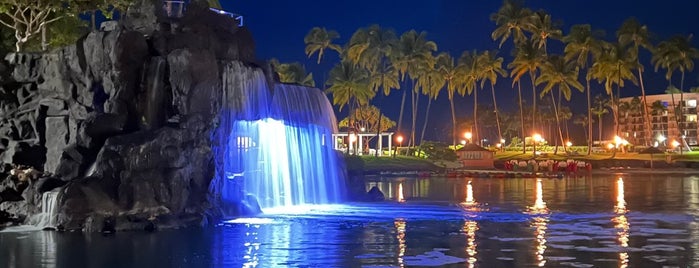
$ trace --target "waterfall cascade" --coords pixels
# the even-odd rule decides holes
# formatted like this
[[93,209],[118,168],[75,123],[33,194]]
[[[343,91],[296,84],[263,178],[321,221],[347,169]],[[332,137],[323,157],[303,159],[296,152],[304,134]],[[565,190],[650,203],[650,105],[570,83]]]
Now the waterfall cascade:
[[34,215],[30,218],[28,223],[41,229],[48,228],[56,228],[57,216],[59,191],[55,190],[56,191],[48,191],[43,193],[41,199],[40,205],[41,209],[40,213]]
[[223,100],[219,127],[213,138],[215,146],[214,151],[216,159],[216,177],[212,182],[211,193],[225,204],[235,204],[248,201],[250,196],[254,196],[262,209],[297,205],[338,203],[343,197],[344,169],[338,155],[332,147],[332,134],[337,131],[336,120],[332,107],[326,96],[318,89],[294,85],[280,84],[270,87],[261,69],[244,66],[236,61],[226,65],[223,76]]

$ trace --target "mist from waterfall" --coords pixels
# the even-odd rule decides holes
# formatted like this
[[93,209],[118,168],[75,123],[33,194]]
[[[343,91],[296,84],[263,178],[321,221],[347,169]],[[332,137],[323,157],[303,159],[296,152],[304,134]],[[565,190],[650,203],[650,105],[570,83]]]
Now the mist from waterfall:
[[275,84],[271,91],[264,73],[260,69],[244,66],[237,62],[231,62],[225,66],[223,77],[223,102],[218,131],[213,135],[216,166],[216,174],[211,187],[211,194],[220,199],[224,205],[236,205],[249,201],[249,197],[255,197],[262,209],[297,205],[337,203],[343,199],[344,169],[339,155],[333,148],[332,134],[337,131],[336,121],[332,106],[321,90],[295,85]]

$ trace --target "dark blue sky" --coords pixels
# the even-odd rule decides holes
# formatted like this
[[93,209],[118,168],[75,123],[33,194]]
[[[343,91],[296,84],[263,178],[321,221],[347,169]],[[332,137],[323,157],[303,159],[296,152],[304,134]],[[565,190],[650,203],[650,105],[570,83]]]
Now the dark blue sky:
[[[319,26],[338,31],[341,36],[337,43],[345,44],[357,28],[376,24],[393,29],[399,34],[410,29],[428,32],[428,38],[436,42],[440,51],[448,51],[457,59],[464,50],[484,50],[497,48],[497,44],[489,37],[495,26],[489,19],[490,14],[497,11],[502,2],[498,0],[430,0],[418,1],[358,0],[316,1],[312,0],[278,1],[251,0],[245,1],[227,1],[222,1],[225,9],[245,16],[245,23],[255,37],[258,59],[276,58],[283,62],[299,61],[305,65],[308,71],[313,72],[319,86],[325,78],[325,74],[339,59],[331,53],[319,66],[314,60],[306,60],[303,38],[312,27]],[[605,30],[608,39],[613,38],[616,30],[626,18],[633,16],[648,26],[655,35],[655,43],[676,34],[699,34],[699,1],[695,0],[529,0],[526,5],[533,9],[544,9],[556,20],[563,22],[564,35],[573,24],[589,23],[596,29]],[[647,89],[651,94],[663,92],[667,85],[663,73],[655,73],[650,63],[650,57],[647,52],[641,59],[646,66],[645,76]],[[448,103],[443,93],[433,108],[429,129],[433,132],[440,132],[451,124],[446,120],[434,120],[438,118],[449,118]],[[509,79],[503,79],[495,86],[502,109],[513,110],[517,107],[513,101],[516,96]],[[392,119],[397,121],[400,102],[400,93],[387,97],[378,97],[375,104],[384,108]],[[457,115],[467,116],[471,110],[472,97],[457,98]],[[574,94],[574,112],[584,112],[584,98],[582,94]],[[696,69],[686,80],[686,87],[699,86],[699,73]],[[622,95],[638,94],[638,87],[632,85],[623,89]],[[505,45],[499,53],[509,61],[511,46]],[[593,82],[593,94],[603,91],[602,87]],[[483,92],[478,99],[490,102],[488,92]],[[562,46],[552,45],[552,53],[560,53]],[[693,39],[694,46],[699,46],[699,36]]]

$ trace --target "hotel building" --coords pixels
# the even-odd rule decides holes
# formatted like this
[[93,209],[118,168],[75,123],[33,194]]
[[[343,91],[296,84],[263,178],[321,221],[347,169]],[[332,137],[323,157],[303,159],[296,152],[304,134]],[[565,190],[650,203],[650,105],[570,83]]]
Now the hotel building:
[[[670,141],[681,139],[683,136],[687,145],[694,146],[698,145],[697,106],[697,100],[699,100],[699,93],[684,93],[682,102],[679,92],[674,94],[646,95],[646,101],[651,124],[651,145],[656,143],[668,145]],[[632,144],[641,145],[646,144],[645,129],[643,118],[642,104],[636,109],[620,109],[619,119],[620,135]],[[620,98],[621,105],[632,103],[634,98],[641,98],[639,97]],[[673,106],[673,96],[675,101]]]

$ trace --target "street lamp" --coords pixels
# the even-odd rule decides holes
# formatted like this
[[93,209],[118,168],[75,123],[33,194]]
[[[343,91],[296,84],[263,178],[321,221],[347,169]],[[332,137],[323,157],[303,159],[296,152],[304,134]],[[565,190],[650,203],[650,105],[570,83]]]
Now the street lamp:
[[397,137],[396,135],[396,140],[399,144],[399,146],[394,149],[393,157],[395,157],[397,153],[398,147],[401,147],[402,145],[403,137],[402,135],[398,135]]
[[470,132],[466,132],[464,135],[465,139],[466,137],[467,142],[469,142],[470,144],[472,137],[472,133]]
[[467,143],[466,140],[461,140],[461,144],[464,145]]
[[532,135],[533,143],[533,154],[535,158],[536,156],[536,145],[542,138],[540,134],[534,134]]

